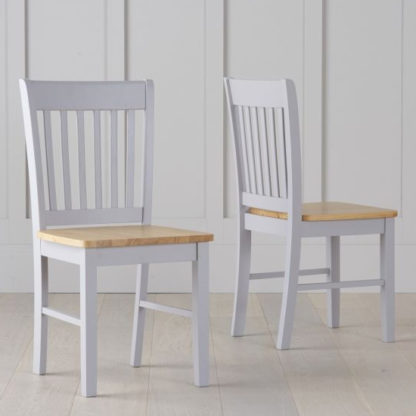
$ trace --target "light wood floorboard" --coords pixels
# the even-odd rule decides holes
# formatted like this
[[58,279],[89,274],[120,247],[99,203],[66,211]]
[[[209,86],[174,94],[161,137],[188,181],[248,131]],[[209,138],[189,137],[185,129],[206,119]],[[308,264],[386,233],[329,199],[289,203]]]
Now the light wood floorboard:
[[[155,312],[152,340],[152,355],[149,363],[150,367],[149,393],[147,415],[156,416],[186,415],[201,416],[217,416],[222,414],[212,348],[210,348],[210,386],[202,388],[194,387],[193,382],[192,351],[192,333],[191,320],[184,317],[159,312]],[[156,302],[180,308],[191,308],[191,296],[187,294],[174,294],[166,295],[160,294],[156,296]]]
[[[416,369],[409,361],[403,352],[404,344],[402,340],[403,327],[400,319],[405,309],[400,305],[407,295],[397,297],[398,308],[397,341],[393,343],[383,343],[380,339],[381,334],[378,295],[374,294],[344,294],[341,298],[342,307],[341,322],[341,328],[330,332],[338,347],[338,349],[351,370],[354,377],[374,414],[382,416],[399,415],[416,415],[416,395],[414,394],[416,385]],[[318,309],[322,319],[324,319],[324,300],[323,295],[309,295]],[[416,348],[416,330],[413,339],[410,343]]]
[[211,324],[215,355],[223,409],[225,416],[244,416],[259,415],[266,416],[283,415],[287,416],[298,415],[297,409],[291,393],[281,364],[277,354],[259,303],[256,295],[250,295],[247,316],[246,331],[247,337],[230,337],[231,313],[232,300],[229,295],[213,295],[211,305]]
[[[376,294],[353,294],[343,293],[341,297],[341,328],[329,329],[326,325],[326,300],[324,294],[302,294],[298,296],[292,350],[276,351],[275,342],[281,296],[274,294],[250,294],[247,321],[246,336],[233,339],[230,335],[233,296],[229,294],[215,294],[211,296],[211,341],[210,356],[211,387],[199,389],[193,385],[191,342],[191,323],[188,319],[159,312],[147,311],[142,368],[130,368],[129,361],[133,310],[133,295],[98,295],[98,398],[85,399],[79,395],[79,329],[50,318],[47,376],[32,375],[32,296],[23,294],[0,294],[0,415],[84,416],[101,415],[173,416],[180,415],[212,416],[277,415],[322,416],[331,415],[416,416],[416,295],[397,295],[397,343],[385,344],[380,339],[379,299]],[[79,312],[79,295],[51,295],[50,306],[77,316]],[[190,307],[190,295],[151,295],[151,300],[179,307]]]
[[32,339],[33,317],[33,296],[27,294],[17,296],[3,293],[0,297],[0,400],[17,367],[29,345]]
[[[371,414],[362,394],[346,363],[340,354],[328,328],[323,323],[306,294],[300,294],[297,298],[295,321],[292,340],[292,349],[284,351],[274,351],[280,358],[290,387],[301,415],[314,416],[336,415],[340,416],[367,415]],[[259,296],[274,342],[277,335],[278,316],[281,304],[281,295],[275,294],[260,294]]]

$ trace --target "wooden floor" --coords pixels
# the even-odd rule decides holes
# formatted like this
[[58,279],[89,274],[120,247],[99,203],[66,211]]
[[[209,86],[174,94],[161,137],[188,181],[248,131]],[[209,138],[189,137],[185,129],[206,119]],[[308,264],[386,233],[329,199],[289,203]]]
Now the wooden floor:
[[[128,366],[131,334],[133,295],[99,295],[99,353],[98,398],[85,399],[79,395],[79,336],[77,328],[51,319],[49,333],[48,376],[36,376],[31,373],[32,345],[32,295],[1,294],[0,299],[0,415],[84,416],[99,415],[157,415],[163,416],[234,415],[238,416],[297,415],[341,416],[380,415],[396,416],[416,415],[416,295],[397,295],[397,341],[394,345],[381,343],[377,295],[342,294],[342,328],[333,330],[325,326],[325,296],[302,294],[298,298],[292,350],[279,352],[274,346],[281,295],[269,294],[251,295],[247,325],[247,336],[235,339],[229,336],[233,296],[220,294],[211,295],[211,387],[197,388],[192,385],[191,334],[190,321],[185,318],[152,312],[147,314],[143,367],[134,369]],[[51,305],[76,314],[78,310],[78,295],[52,295]],[[152,295],[153,299],[176,306],[189,306],[190,295]]]

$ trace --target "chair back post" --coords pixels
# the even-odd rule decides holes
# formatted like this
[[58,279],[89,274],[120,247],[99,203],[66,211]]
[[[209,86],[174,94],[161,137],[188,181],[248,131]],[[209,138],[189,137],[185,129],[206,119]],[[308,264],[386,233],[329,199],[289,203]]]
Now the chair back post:
[[239,212],[241,216],[251,207],[274,211],[288,212],[290,225],[301,222],[302,193],[301,186],[301,159],[299,125],[296,92],[294,83],[290,80],[267,81],[239,80],[225,77],[224,82],[231,126],[236,164],[236,175],[238,187],[238,196]]
[[237,207],[239,215],[240,222],[244,221],[244,214],[248,209],[243,205],[242,196],[245,189],[247,185],[245,181],[243,167],[243,157],[241,145],[241,141],[238,140],[239,134],[237,130],[238,128],[237,118],[233,107],[232,102],[230,87],[230,82],[229,78],[224,78],[224,82],[228,112],[231,123],[230,124],[231,131],[233,140],[232,140],[234,152],[233,151],[236,170],[237,194]]
[[288,220],[293,224],[293,222],[301,222],[302,214],[302,182],[301,178],[302,172],[299,122],[297,96],[294,82],[291,80],[286,80],[287,104],[287,109],[284,114],[285,120],[285,135],[290,137],[289,141],[289,145],[287,149],[288,155],[288,171],[290,172],[288,176],[288,182],[289,192],[291,196],[289,200]]
[[[52,226],[65,226],[122,223],[137,223],[150,224],[152,204],[154,105],[154,90],[152,81],[106,81],[102,82],[36,81],[20,79],[20,85],[25,131],[29,172],[31,203],[34,239],[39,230]],[[135,177],[136,155],[136,113],[144,111],[144,131],[141,167],[141,206],[134,202],[139,183]],[[80,203],[77,207],[72,197],[78,189]],[[70,114],[77,127],[69,131]],[[103,200],[104,188],[108,191],[109,203]],[[52,123],[52,115],[56,114],[57,125]],[[104,148],[109,155],[108,160],[104,159]],[[107,120],[109,126],[107,139],[106,133]],[[95,188],[95,196],[88,191]],[[72,149],[72,166],[69,154]]]
[[45,211],[44,202],[44,196],[43,189],[40,185],[42,182],[42,173],[40,149],[38,145],[39,141],[39,133],[36,114],[31,105],[26,81],[20,78],[19,82],[21,97],[25,135],[26,149],[26,153],[28,166],[30,194],[31,214],[34,242],[36,239],[36,233],[45,226],[44,216],[41,214]]
[[153,180],[153,164],[154,156],[153,158],[154,144],[154,84],[152,80],[146,80],[146,106],[145,119],[144,136],[146,140],[142,163],[143,169],[142,177],[143,183],[143,218],[142,223],[147,225],[151,223],[152,200]]

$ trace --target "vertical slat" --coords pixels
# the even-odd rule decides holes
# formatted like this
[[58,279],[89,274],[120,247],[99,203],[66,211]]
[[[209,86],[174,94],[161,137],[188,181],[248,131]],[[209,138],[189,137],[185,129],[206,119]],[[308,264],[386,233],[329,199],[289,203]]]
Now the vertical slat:
[[134,175],[135,135],[135,114],[134,110],[127,110],[127,135],[126,158],[126,207],[133,207],[134,203]]
[[278,107],[275,111],[276,115],[275,119],[277,136],[276,139],[276,144],[278,151],[278,162],[280,197],[283,198],[287,198],[287,172],[286,149],[285,141],[284,124],[283,109]]
[[263,188],[263,184],[261,163],[260,150],[258,134],[257,109],[256,107],[249,107],[249,112],[251,121],[251,125],[252,129],[251,131],[252,135],[251,136],[253,145],[255,166],[255,173],[257,188],[257,194],[264,195]]
[[114,208],[118,207],[118,156],[117,152],[118,148],[117,143],[117,128],[118,130],[117,121],[117,111],[113,110],[111,112],[111,158],[110,156],[111,164],[111,207]]
[[63,174],[64,194],[64,199],[65,209],[67,210],[72,208],[71,190],[70,171],[69,153],[68,138],[68,122],[67,111],[60,111],[61,129],[61,137],[62,159]]
[[251,124],[249,108],[245,106],[243,108],[243,119],[245,134],[247,154],[248,164],[249,169],[248,169],[250,181],[250,193],[257,193],[257,189],[255,175],[255,167],[253,147],[252,140],[251,128]]
[[85,141],[84,118],[84,111],[77,111],[77,119],[78,141],[78,152],[79,174],[79,181],[80,203],[80,209],[87,209],[87,203],[86,180],[86,169],[85,146]]
[[50,111],[43,111],[44,124],[45,144],[46,151],[47,167],[48,190],[49,194],[49,205],[51,210],[57,210],[56,202],[55,179],[55,173],[53,155],[53,150],[51,132],[51,122]]
[[101,129],[101,122],[100,111],[96,110],[95,109],[94,113],[94,140],[95,172],[95,208],[99,209],[102,208],[102,169],[101,165],[102,157]]
[[262,172],[263,174],[263,191],[266,196],[271,196],[270,175],[269,161],[266,131],[265,108],[261,107],[257,108],[257,116],[259,139],[260,151]]
[[251,186],[249,178],[249,170],[247,154],[247,148],[246,143],[245,130],[243,118],[243,114],[242,105],[234,107],[236,114],[235,120],[238,120],[238,133],[237,138],[240,142],[241,153],[242,159],[242,165],[244,177],[245,185],[243,188],[246,192],[251,192]]
[[271,188],[271,194],[274,198],[279,196],[279,179],[278,175],[277,162],[277,152],[275,138],[276,136],[274,118],[274,113],[273,108],[267,108],[266,112],[267,132],[267,141],[269,149],[268,153],[269,159],[270,174]]

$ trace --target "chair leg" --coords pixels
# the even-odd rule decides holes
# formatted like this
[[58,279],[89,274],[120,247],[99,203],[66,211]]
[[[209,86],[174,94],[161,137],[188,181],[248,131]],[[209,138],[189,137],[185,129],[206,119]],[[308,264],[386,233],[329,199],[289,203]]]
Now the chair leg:
[[239,244],[238,253],[236,281],[236,286],[231,333],[232,336],[242,336],[244,333],[246,318],[249,287],[249,280],[251,257],[251,231],[245,230],[241,224],[240,226]]
[[81,329],[80,327],[81,339],[81,394],[86,397],[96,396],[97,390],[97,314],[96,309],[97,287],[97,266],[93,258],[89,254],[87,249],[84,258],[80,266],[80,313]]
[[[327,265],[330,270],[328,278],[328,281],[333,282],[340,282],[340,237],[338,236],[327,237]],[[327,317],[328,327],[333,328],[338,328],[340,320],[340,289],[329,289],[327,293]]]
[[136,289],[135,298],[133,330],[130,363],[133,367],[139,367],[141,364],[142,351],[144,331],[145,321],[145,308],[141,308],[139,305],[141,300],[145,300],[147,296],[149,266],[149,264],[142,264],[137,267]]
[[395,293],[394,270],[394,219],[388,217],[385,221],[385,232],[380,237],[380,265],[381,279],[384,280],[384,286],[381,287],[381,310],[382,332],[382,338],[384,342],[393,342],[395,339]]
[[193,347],[194,385],[201,387],[209,385],[209,250],[208,243],[198,243],[197,248],[197,260],[192,263],[192,315]]
[[48,259],[35,252],[34,257],[34,328],[33,351],[33,372],[41,375],[46,373],[47,345],[48,317],[42,314],[42,307],[46,307],[48,304]]
[[281,310],[277,341],[277,349],[289,349],[291,340],[296,302],[297,289],[299,273],[300,254],[301,246],[301,241],[300,237],[289,234],[288,238],[286,258],[286,267],[285,272],[283,294]]

